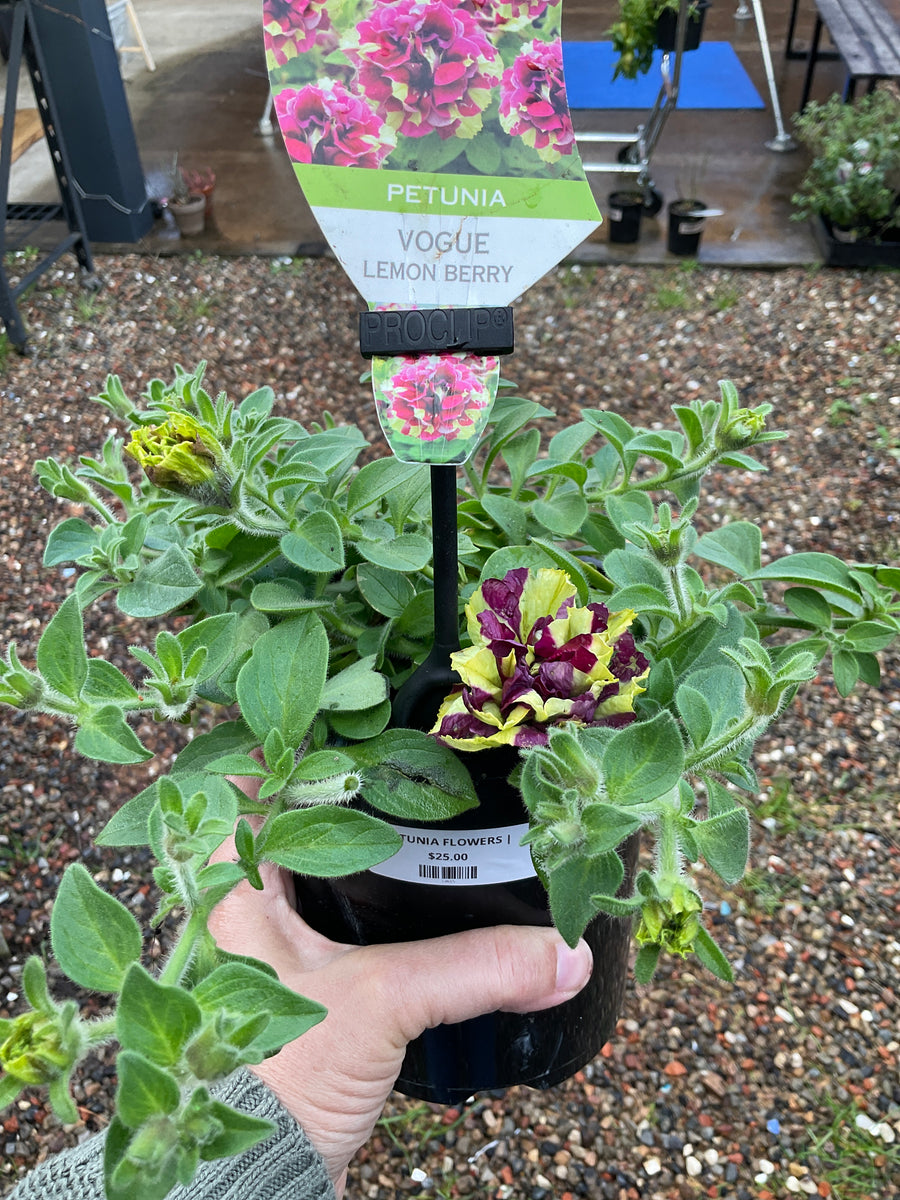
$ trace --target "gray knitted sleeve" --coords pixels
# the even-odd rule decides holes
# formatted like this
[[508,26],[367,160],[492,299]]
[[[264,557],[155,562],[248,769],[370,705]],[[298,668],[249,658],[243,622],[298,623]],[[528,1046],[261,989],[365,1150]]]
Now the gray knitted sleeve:
[[[216,1098],[248,1114],[273,1121],[277,1129],[269,1138],[236,1157],[201,1163],[194,1181],[188,1187],[176,1186],[167,1200],[336,1200],[323,1161],[298,1124],[268,1089],[248,1070],[240,1070],[214,1090]],[[17,1185],[8,1200],[103,1200],[103,1134],[45,1161]]]

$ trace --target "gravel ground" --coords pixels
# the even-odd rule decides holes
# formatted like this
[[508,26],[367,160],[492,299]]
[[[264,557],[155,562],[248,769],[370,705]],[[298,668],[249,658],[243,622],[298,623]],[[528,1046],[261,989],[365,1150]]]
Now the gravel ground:
[[[557,1090],[479,1096],[461,1112],[393,1097],[382,1124],[352,1170],[350,1200],[408,1196],[652,1200],[707,1196],[746,1200],[809,1194],[846,1200],[900,1198],[900,786],[900,663],[887,656],[881,686],[844,701],[826,676],[809,688],[756,755],[762,790],[753,803],[752,872],[746,885],[732,891],[708,883],[711,923],[738,970],[731,988],[683,963],[666,964],[650,987],[631,987],[617,1034],[594,1063]],[[724,473],[709,483],[717,511],[760,520],[768,556],[807,548],[897,564],[900,553],[900,333],[897,273],[739,272],[681,267],[662,269],[568,267],[553,272],[517,306],[518,351],[506,370],[524,393],[571,419],[581,406],[615,406],[634,422],[664,420],[668,404],[715,393],[718,378],[732,378],[748,405],[769,400],[791,440],[768,448],[775,471],[766,476]],[[48,272],[21,305],[34,347],[29,360],[8,353],[0,366],[0,626],[30,662],[38,635],[71,581],[39,566],[44,537],[64,511],[38,489],[30,466],[40,456],[95,452],[108,431],[105,411],[86,402],[114,370],[132,390],[204,357],[211,386],[239,397],[264,382],[274,386],[282,412],[310,420],[324,409],[361,421],[377,448],[382,444],[354,345],[355,292],[332,261],[125,257],[101,260],[104,290],[85,294],[69,269]],[[68,728],[44,716],[9,717],[0,729],[0,1016],[16,1013],[23,957],[45,944],[54,885],[67,862],[80,857],[144,919],[154,906],[145,856],[92,849],[91,838],[115,808],[142,785],[148,768],[115,769],[75,759]],[[105,1126],[114,1076],[108,1059],[88,1062],[75,1087],[81,1122],[62,1128],[36,1092],[0,1117],[0,1194],[40,1158]],[[91,619],[92,650],[122,665],[134,625],[108,606]],[[160,941],[148,934],[148,955],[159,954]],[[157,764],[175,748],[163,738]]]

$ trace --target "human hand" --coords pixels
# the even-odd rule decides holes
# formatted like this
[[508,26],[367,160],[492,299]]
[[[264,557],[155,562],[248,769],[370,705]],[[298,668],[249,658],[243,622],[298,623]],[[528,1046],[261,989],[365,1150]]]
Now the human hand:
[[[294,1116],[323,1157],[339,1198],[343,1194],[348,1163],[370,1136],[400,1070],[407,1043],[437,1024],[459,1022],[496,1010],[527,1012],[549,1008],[574,996],[587,983],[592,967],[591,951],[583,941],[572,951],[552,928],[501,926],[415,942],[361,947],[335,943],[312,930],[296,912],[292,875],[271,864],[262,865],[264,892],[242,882],[213,912],[209,927],[221,948],[269,962],[285,985],[327,1006],[326,1019],[253,1070]],[[215,858],[236,858],[232,843],[226,843]]]

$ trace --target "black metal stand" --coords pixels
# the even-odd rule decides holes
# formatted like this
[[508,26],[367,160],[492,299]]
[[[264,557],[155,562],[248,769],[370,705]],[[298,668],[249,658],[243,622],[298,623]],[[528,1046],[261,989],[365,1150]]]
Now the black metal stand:
[[[86,286],[97,286],[93,262],[79,198],[71,184],[72,174],[32,12],[32,0],[0,0],[0,17],[9,22],[10,12],[8,70],[4,122],[0,147],[0,194],[3,204],[3,221],[0,227],[0,314],[10,340],[21,354],[27,349],[27,333],[15,302],[39,276],[68,251],[73,251],[83,272]],[[18,82],[23,58],[29,71],[60,193],[60,203],[12,203],[8,200]],[[46,223],[63,222],[68,231],[14,287],[8,282],[5,254],[27,242]]]

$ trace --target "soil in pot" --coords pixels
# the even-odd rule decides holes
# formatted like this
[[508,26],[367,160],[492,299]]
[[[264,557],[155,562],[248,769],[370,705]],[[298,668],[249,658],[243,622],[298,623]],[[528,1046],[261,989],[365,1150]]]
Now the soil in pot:
[[186,202],[181,203],[169,201],[169,205],[181,235],[186,236],[192,236],[203,232],[205,221],[205,214],[207,201],[205,195],[199,194],[190,196]]
[[608,196],[608,208],[609,242],[619,244],[634,243],[639,240],[641,218],[644,208],[644,195],[639,191],[622,191],[611,192]]
[[[702,0],[689,9],[685,30],[683,51],[697,50],[701,42],[705,14],[709,4],[706,0]],[[657,18],[656,45],[665,52],[674,52],[676,47],[678,11],[674,9],[665,9]]]
[[[505,780],[517,757],[513,750],[495,750],[465,756],[481,801],[479,808],[444,823],[397,826],[404,836],[404,850],[376,869],[340,879],[295,878],[299,910],[311,926],[334,940],[362,944],[412,940],[497,924],[551,925],[545,890],[532,870],[529,853],[518,846],[527,818],[518,793]],[[409,1047],[395,1088],[407,1095],[437,1103],[460,1103],[476,1092],[523,1084],[544,1089],[564,1081],[593,1059],[612,1034],[624,999],[631,934],[631,922],[602,915],[593,921],[585,935],[595,958],[590,982],[577,997],[553,1009],[533,1014],[493,1013],[473,1020],[428,1030]],[[638,843],[636,836],[623,848],[629,891],[637,859]]]
[[705,224],[705,214],[708,210],[705,203],[696,199],[679,199],[668,203],[668,216],[669,220],[667,246],[668,251],[679,256],[696,256]]

